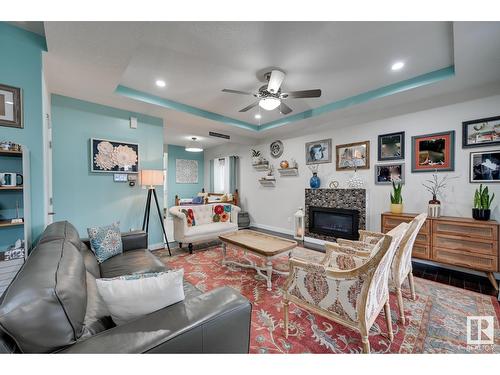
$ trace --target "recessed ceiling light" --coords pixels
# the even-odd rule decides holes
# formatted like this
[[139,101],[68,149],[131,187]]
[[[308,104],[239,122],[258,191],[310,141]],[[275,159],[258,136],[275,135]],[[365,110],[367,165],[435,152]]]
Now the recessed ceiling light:
[[256,119],[261,119],[262,117],[260,113],[258,113],[254,116],[255,118]]
[[395,62],[391,67],[392,70],[395,71],[399,70],[403,68],[405,64],[404,62],[398,61],[400,62]]
[[155,82],[158,87],[164,87],[166,86],[166,82],[163,80],[156,80],[156,82]]

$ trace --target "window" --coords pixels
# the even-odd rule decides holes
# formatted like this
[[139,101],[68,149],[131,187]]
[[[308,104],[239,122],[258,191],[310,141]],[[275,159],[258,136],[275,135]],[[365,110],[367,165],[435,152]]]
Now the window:
[[214,193],[227,193],[229,190],[229,178],[228,157],[224,158],[219,158],[214,160]]

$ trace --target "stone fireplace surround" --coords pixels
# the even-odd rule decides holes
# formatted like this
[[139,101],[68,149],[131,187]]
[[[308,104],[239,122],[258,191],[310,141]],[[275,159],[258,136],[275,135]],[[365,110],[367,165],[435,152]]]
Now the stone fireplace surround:
[[332,208],[353,209],[359,211],[359,229],[366,229],[366,205],[367,201],[365,189],[311,189],[307,188],[305,192],[305,237],[313,238],[326,241],[335,241],[334,237],[327,236],[309,232],[309,206]]

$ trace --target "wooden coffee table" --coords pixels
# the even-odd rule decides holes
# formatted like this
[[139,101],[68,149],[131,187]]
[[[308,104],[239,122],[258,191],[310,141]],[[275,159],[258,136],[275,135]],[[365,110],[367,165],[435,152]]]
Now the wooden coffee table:
[[[257,273],[266,279],[267,285],[267,290],[270,291],[272,287],[271,281],[273,272],[286,275],[288,272],[273,270],[272,259],[286,253],[290,254],[297,245],[296,241],[286,239],[251,230],[240,230],[235,232],[230,233],[219,236],[219,238],[222,242],[222,265],[233,264],[245,268],[250,268],[255,269]],[[241,263],[235,260],[227,260],[227,246],[229,245],[233,248],[239,249],[244,251],[244,259],[248,263]],[[247,253],[251,253],[264,259],[265,261],[265,267],[260,267],[253,261],[246,257]]]

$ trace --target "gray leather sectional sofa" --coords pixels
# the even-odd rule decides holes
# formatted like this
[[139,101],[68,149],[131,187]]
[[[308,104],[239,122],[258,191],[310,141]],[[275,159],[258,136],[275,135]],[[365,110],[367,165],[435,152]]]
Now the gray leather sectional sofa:
[[163,271],[167,267],[147,249],[147,234],[143,232],[128,233],[122,236],[124,253],[111,258],[99,265],[87,244],[81,241],[75,228],[69,222],[57,222],[47,227],[37,245],[16,277],[0,299],[0,353],[215,353],[247,353],[249,348],[251,305],[248,300],[232,289],[225,287],[203,293],[189,283],[184,282],[185,300],[120,326],[115,326],[110,317],[102,317],[96,320],[90,319],[95,312],[98,299],[96,288],[92,287],[93,278],[112,277],[126,274]]

